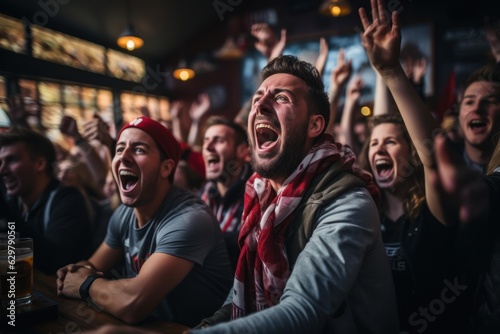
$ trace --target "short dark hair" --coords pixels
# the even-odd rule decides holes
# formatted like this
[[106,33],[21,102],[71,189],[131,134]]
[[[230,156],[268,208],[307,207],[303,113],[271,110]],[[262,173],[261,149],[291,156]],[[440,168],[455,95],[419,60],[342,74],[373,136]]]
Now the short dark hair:
[[234,130],[235,136],[235,141],[236,147],[242,143],[248,144],[248,139],[246,130],[239,124],[223,116],[217,115],[209,117],[205,123],[205,130],[212,126],[219,125],[224,125]]
[[463,88],[461,99],[462,99],[466,89],[473,83],[482,81],[489,82],[496,84],[500,86],[500,63],[491,64],[491,63],[481,67],[477,69],[468,76],[464,83]]
[[46,174],[51,177],[55,175],[55,170],[54,168],[56,160],[56,152],[53,143],[44,135],[33,130],[20,127],[14,127],[10,131],[0,134],[0,147],[12,145],[20,142],[25,144],[25,145],[32,160],[43,156],[46,160]]
[[262,69],[261,76],[262,81],[275,74],[286,73],[299,78],[304,81],[309,88],[307,102],[309,109],[309,115],[318,114],[324,117],[325,123],[323,131],[325,131],[330,119],[330,105],[320,73],[314,66],[307,62],[299,60],[296,56],[284,55],[273,59]]

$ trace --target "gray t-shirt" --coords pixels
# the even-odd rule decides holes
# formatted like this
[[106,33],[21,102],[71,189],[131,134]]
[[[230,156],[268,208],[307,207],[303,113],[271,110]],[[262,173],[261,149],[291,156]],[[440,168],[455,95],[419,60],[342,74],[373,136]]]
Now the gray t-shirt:
[[198,324],[201,319],[211,315],[220,308],[232,285],[233,274],[219,224],[207,206],[195,195],[179,188],[173,187],[169,192],[153,217],[143,228],[137,228],[137,222],[133,207],[122,205],[116,209],[110,221],[105,241],[108,246],[115,249],[122,248],[125,256],[126,277],[136,277],[142,266],[151,254],[157,252],[171,255],[191,261],[195,264],[192,270],[178,286],[167,295],[156,309],[153,315],[158,316],[163,319],[191,326]]

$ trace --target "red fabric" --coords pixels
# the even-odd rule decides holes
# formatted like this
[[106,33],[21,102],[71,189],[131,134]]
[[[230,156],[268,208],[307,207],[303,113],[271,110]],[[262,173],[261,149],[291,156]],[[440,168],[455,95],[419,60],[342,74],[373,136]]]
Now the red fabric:
[[456,100],[456,77],[455,72],[453,69],[450,74],[443,93],[442,94],[438,105],[437,112],[438,121],[441,122],[444,116],[452,112],[454,104]]
[[180,158],[181,152],[181,148],[178,142],[170,131],[164,126],[158,122],[152,119],[145,116],[141,116],[136,118],[129,123],[123,126],[118,134],[117,139],[117,143],[122,132],[127,128],[134,127],[142,130],[152,137],[166,156],[166,157],[174,160],[176,165]]
[[239,237],[239,242],[241,250],[236,270],[234,288],[232,315],[233,319],[277,304],[283,292],[286,283],[290,275],[290,270],[285,247],[286,236],[293,212],[300,202],[310,183],[314,178],[330,167],[332,163],[341,160],[342,164],[341,170],[350,171],[359,175],[365,181],[371,181],[371,176],[367,173],[362,175],[353,170],[355,155],[349,148],[335,142],[331,135],[325,135],[321,141],[314,146],[295,171],[285,182],[277,194],[271,186],[268,180],[255,173],[248,181],[246,186],[243,221]]

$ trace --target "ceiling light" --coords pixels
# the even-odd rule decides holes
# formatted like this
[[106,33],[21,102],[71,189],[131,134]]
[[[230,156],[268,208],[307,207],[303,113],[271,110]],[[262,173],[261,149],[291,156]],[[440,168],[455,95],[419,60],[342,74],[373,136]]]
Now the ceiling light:
[[344,16],[350,14],[352,10],[351,6],[348,0],[324,0],[319,9],[319,12],[324,15],[336,17]]
[[132,23],[131,16],[131,8],[130,1],[128,1],[126,10],[127,20],[127,26],[125,30],[120,35],[117,40],[117,44],[122,48],[131,51],[139,48],[143,46],[144,42],[142,38],[136,33]]
[[232,36],[228,36],[222,47],[215,54],[215,56],[219,59],[238,59],[242,57],[243,57],[243,52],[237,45],[233,37]]
[[174,78],[182,81],[186,81],[191,79],[194,78],[195,74],[194,70],[188,67],[187,66],[185,59],[181,59],[177,68],[177,69],[174,70],[173,74]]
[[138,36],[133,27],[132,24],[129,24],[125,31],[121,34],[117,40],[117,44],[121,47],[130,51],[137,49],[143,46],[144,42],[142,38]]

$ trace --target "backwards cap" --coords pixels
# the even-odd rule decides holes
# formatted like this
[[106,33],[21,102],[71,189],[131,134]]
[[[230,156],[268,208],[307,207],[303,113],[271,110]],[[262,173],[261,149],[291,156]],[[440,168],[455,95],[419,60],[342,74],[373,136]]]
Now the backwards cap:
[[162,151],[168,159],[174,160],[176,167],[179,161],[181,153],[181,148],[178,142],[170,131],[164,126],[158,122],[150,118],[143,116],[136,118],[129,123],[123,126],[119,133],[118,132],[117,141],[124,130],[132,127],[137,128],[142,130],[152,137]]

